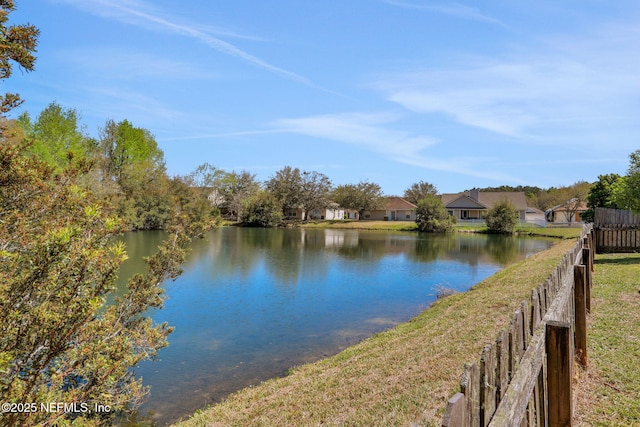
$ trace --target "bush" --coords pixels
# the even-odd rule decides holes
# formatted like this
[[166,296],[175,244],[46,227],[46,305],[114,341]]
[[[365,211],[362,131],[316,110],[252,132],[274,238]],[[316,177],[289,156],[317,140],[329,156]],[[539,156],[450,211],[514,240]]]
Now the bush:
[[514,233],[515,229],[519,222],[519,216],[517,208],[507,198],[496,203],[488,212],[486,218],[486,223],[490,233],[505,234],[510,234]]
[[416,223],[420,231],[429,232],[449,232],[453,230],[454,220],[447,212],[440,198],[434,195],[428,195],[418,202],[416,212]]
[[248,200],[245,204],[243,212],[241,216],[241,221],[245,226],[256,227],[275,227],[279,225],[283,218],[282,209],[280,204],[272,194],[265,192],[260,192]]

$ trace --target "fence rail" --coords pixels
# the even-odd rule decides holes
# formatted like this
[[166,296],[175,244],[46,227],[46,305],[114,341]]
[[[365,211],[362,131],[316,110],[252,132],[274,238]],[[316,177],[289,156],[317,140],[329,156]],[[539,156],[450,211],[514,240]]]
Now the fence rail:
[[627,210],[620,210],[600,208],[596,208],[595,212],[594,225],[596,245],[596,250],[598,253],[609,252],[635,252],[640,251],[640,215]]
[[585,369],[587,362],[586,333],[586,314],[590,307],[590,295],[593,266],[593,234],[591,225],[585,225],[575,246],[564,255],[563,259],[546,281],[533,290],[529,301],[522,301],[515,313],[508,329],[500,332],[495,342],[485,346],[479,362],[467,364],[461,379],[461,391],[449,400],[442,422],[443,426],[451,427],[464,426],[474,427],[570,425],[572,410],[571,382],[574,356]]

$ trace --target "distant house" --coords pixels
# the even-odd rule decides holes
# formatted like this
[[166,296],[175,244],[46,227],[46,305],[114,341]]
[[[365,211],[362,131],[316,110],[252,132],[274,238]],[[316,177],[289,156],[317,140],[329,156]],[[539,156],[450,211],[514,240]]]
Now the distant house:
[[416,215],[415,211],[417,207],[416,205],[400,197],[395,196],[385,197],[385,204],[383,208],[364,213],[363,219],[378,220],[401,221],[416,221]]
[[309,219],[330,220],[340,220],[345,219],[345,209],[340,207],[336,202],[330,202],[329,206],[323,209],[315,210],[309,213]]
[[581,201],[576,198],[572,198],[566,202],[557,206],[555,206],[545,211],[545,217],[548,222],[559,223],[566,223],[583,222],[582,218],[582,214],[587,210],[587,206],[585,202]]
[[292,209],[285,214],[288,219],[298,219],[302,220],[306,219],[323,220],[341,220],[347,218],[347,211],[334,202],[330,202],[326,208],[320,209],[316,209],[308,213],[308,218],[306,212],[301,208]]
[[441,198],[444,205],[450,215],[460,221],[469,220],[482,220],[486,217],[486,213],[498,202],[505,199],[509,200],[516,208],[519,213],[519,217],[522,222],[527,221],[527,212],[528,208],[524,192],[483,192],[475,189],[467,192],[452,194],[442,194]]

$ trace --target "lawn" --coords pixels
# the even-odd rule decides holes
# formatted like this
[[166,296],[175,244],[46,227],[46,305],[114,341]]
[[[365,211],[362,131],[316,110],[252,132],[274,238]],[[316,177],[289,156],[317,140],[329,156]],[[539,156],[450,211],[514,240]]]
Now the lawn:
[[592,296],[592,308],[588,324],[588,352],[589,362],[587,371],[577,370],[576,405],[576,417],[579,425],[598,426],[640,426],[640,254],[615,254],[597,255]]

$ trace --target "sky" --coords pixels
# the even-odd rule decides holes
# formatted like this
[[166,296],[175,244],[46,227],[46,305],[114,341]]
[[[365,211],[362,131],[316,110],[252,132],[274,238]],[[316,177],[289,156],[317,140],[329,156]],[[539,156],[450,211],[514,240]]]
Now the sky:
[[337,185],[370,181],[379,184],[387,195],[401,195],[413,182],[429,181],[443,194],[477,187],[531,185],[546,188],[596,180],[599,174],[626,174],[630,153],[640,148],[640,3],[635,0],[442,1],[416,0],[233,0],[16,0],[17,10],[10,15],[10,24],[33,24],[41,30],[34,73],[16,69],[0,90],[19,93],[27,101],[9,116],[15,117],[26,111],[34,118],[52,102],[77,110],[87,134],[98,137],[107,120],[126,120],[151,132],[164,153],[169,175],[186,175],[205,162],[227,171],[249,170],[262,182],[286,165],[325,174]]

